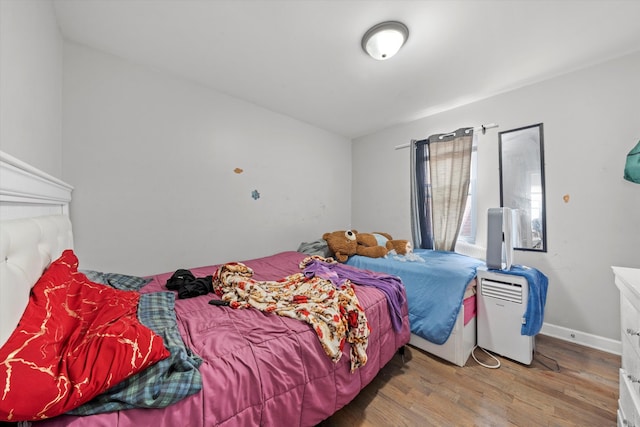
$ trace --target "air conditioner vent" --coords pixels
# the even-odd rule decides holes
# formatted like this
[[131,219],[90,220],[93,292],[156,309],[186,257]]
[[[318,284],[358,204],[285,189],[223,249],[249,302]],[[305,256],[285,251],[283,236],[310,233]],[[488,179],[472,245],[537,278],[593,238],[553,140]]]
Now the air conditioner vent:
[[522,285],[518,284],[485,279],[482,280],[481,292],[483,296],[491,297],[508,301],[520,304],[522,304]]

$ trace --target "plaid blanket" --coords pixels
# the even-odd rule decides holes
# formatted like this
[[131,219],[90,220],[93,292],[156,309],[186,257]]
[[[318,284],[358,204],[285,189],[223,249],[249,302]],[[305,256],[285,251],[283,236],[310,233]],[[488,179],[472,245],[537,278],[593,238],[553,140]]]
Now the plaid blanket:
[[[147,408],[160,408],[168,406],[202,389],[202,380],[198,368],[203,361],[186,347],[179,332],[174,309],[175,301],[175,294],[171,292],[158,292],[140,295],[138,315],[141,322],[162,337],[166,348],[172,353],[168,358],[125,380],[80,407],[68,412],[73,415],[88,415],[138,407]],[[126,278],[130,276],[117,277],[107,274],[110,279],[107,284],[114,286],[135,287],[140,283],[134,276],[132,281]]]
[[149,278],[144,278],[136,276],[127,275],[116,273],[108,273],[91,270],[78,270],[82,273],[91,281],[97,283],[108,285],[114,288],[127,291],[138,291],[145,285],[152,280]]

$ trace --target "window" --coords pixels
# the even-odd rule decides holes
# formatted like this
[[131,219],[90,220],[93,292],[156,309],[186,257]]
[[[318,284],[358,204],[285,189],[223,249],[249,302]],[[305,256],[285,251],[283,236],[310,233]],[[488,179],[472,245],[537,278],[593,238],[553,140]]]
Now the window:
[[[476,153],[474,149],[476,135],[470,135],[472,128],[460,128],[454,132],[432,135],[425,140],[414,141],[416,150],[412,150],[411,162],[413,181],[412,185],[411,212],[412,228],[414,235],[414,244],[418,248],[454,251],[456,241],[475,242],[475,175]],[[460,231],[466,215],[467,219],[463,237],[460,239]],[[470,200],[468,211],[465,216],[467,208],[467,200]],[[473,186],[471,177],[473,169]]]
[[471,244],[475,244],[476,237],[477,217],[477,199],[477,144],[476,146],[477,136],[474,135],[474,144],[472,149],[472,153],[470,173],[470,181],[469,190],[465,207],[465,210],[458,239]]

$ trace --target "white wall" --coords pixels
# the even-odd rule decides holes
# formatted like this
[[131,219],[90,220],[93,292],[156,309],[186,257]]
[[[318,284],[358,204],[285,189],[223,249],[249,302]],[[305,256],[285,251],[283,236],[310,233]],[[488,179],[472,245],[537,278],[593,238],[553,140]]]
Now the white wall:
[[[409,206],[409,149],[394,150],[394,146],[456,128],[494,122],[500,125],[479,138],[479,213],[478,244],[486,243],[486,210],[499,204],[498,132],[540,122],[544,123],[544,140],[546,179],[548,253],[516,251],[515,262],[539,268],[550,280],[544,323],[558,326],[560,331],[584,333],[611,340],[620,340],[619,295],[613,281],[610,265],[640,267],[640,186],[623,180],[622,175],[626,155],[640,139],[640,52],[619,59],[568,74],[361,138],[353,141],[353,226],[365,230],[388,230],[395,238],[411,238]],[[565,194],[571,196],[568,204],[562,200]],[[371,165],[376,165],[376,173],[372,172]]]
[[62,170],[61,129],[62,42],[51,2],[36,0],[10,1],[1,0],[0,8],[0,149],[60,179]]
[[[618,294],[612,282],[611,265],[640,267],[638,240],[640,236],[640,187],[621,179],[625,155],[640,138],[638,100],[640,96],[640,54],[635,54],[354,140],[351,150],[346,139],[179,79],[71,44],[64,48],[64,85],[62,81],[62,43],[50,1],[25,0],[0,2],[0,149],[74,185],[73,220],[82,267],[143,274],[264,255],[277,250],[294,249],[302,241],[314,240],[327,230],[353,226],[365,231],[386,230],[398,238],[410,238],[409,211],[408,150],[392,150],[395,145],[462,126],[496,122],[504,130],[539,122],[545,125],[548,253],[516,252],[516,262],[538,267],[550,277],[550,287],[545,321],[549,324],[606,338],[619,339]],[[496,129],[479,138],[479,243],[483,245],[486,232],[486,210],[499,204]],[[254,188],[262,194],[258,201],[249,197]],[[568,204],[561,199],[566,193],[571,197]],[[233,173],[237,166],[246,172]]]
[[[82,267],[136,274],[149,274],[267,255],[283,250],[295,250],[301,242],[318,239],[327,230],[348,226],[351,215],[351,144],[347,139],[181,79],[140,66],[81,46],[64,43],[64,142],[63,146],[64,180],[75,186],[72,214],[76,244]],[[253,189],[261,194],[257,201],[251,197]],[[244,169],[242,174],[233,173],[235,168]]]

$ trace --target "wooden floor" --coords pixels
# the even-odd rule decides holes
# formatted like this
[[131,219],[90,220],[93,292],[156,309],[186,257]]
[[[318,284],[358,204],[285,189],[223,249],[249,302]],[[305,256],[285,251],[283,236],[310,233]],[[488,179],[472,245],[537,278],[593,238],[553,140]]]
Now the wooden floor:
[[[532,365],[524,365],[499,357],[501,368],[491,369],[480,366],[471,356],[464,367],[458,367],[410,346],[406,347],[405,364],[397,354],[370,384],[348,405],[319,425],[320,427],[339,426],[420,426],[590,426],[599,427],[616,425],[620,356],[610,354],[539,334],[536,338],[536,353]],[[475,354],[479,361],[492,365],[492,360],[477,348]]]

